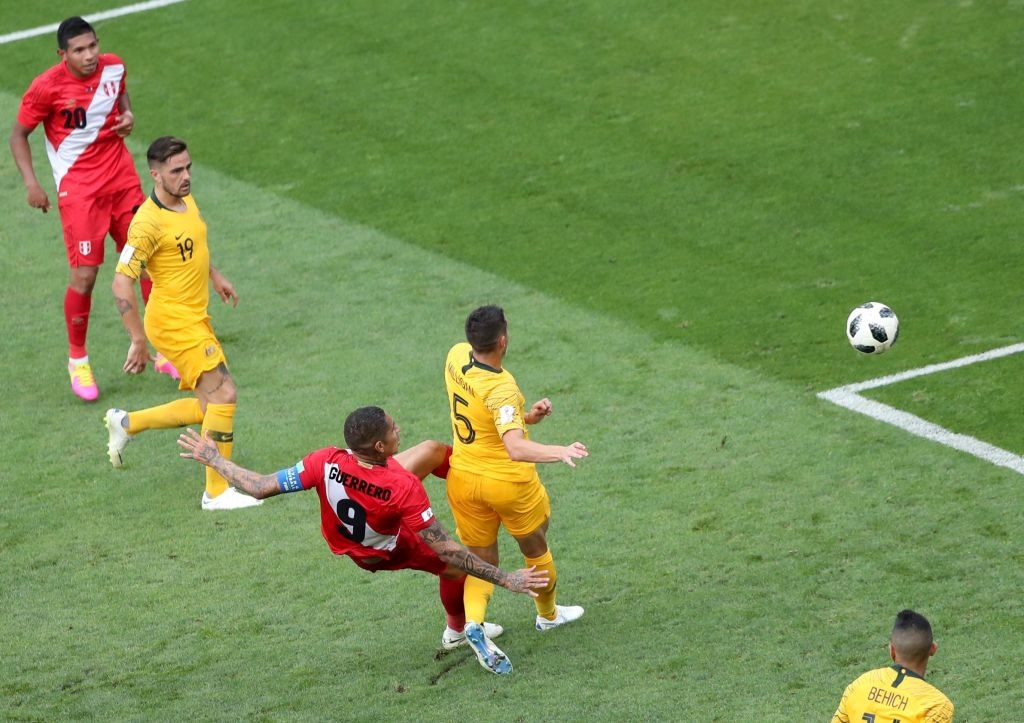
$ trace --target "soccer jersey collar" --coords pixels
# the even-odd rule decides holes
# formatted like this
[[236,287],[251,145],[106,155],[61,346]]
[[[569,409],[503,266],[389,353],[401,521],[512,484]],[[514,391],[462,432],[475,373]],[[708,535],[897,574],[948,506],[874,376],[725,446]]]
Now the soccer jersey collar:
[[900,677],[910,677],[924,680],[925,677],[905,667],[898,664],[891,664],[889,667],[898,673]]
[[474,355],[470,351],[470,365],[488,371],[495,373],[501,373],[503,370],[500,368],[496,368],[486,364],[476,359]]
[[[156,194],[154,189],[151,193],[150,197],[153,202],[161,209],[176,213],[179,212],[164,205],[159,199]],[[184,202],[184,199],[181,200]],[[187,203],[186,206],[187,209]]]
[[66,60],[62,60],[60,65],[64,74],[69,78],[75,81],[89,86],[90,90],[96,86],[103,70],[105,64],[101,55],[98,60],[96,69],[91,75],[84,77],[80,77],[71,71]]

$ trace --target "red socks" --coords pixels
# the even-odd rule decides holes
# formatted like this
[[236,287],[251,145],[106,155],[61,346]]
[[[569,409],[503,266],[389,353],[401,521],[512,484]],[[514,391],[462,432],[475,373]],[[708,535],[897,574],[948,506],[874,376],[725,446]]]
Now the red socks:
[[447,626],[453,630],[460,631],[464,629],[466,619],[463,598],[464,585],[466,580],[465,576],[455,579],[439,576],[440,598],[446,612]]
[[442,463],[436,468],[432,470],[432,474],[446,480],[449,469],[449,463],[452,452],[452,448],[450,445],[446,445],[446,452]]
[[86,345],[89,317],[91,309],[91,295],[82,294],[69,287],[66,291],[64,302],[64,312],[69,345],[69,358],[82,358],[87,356]]

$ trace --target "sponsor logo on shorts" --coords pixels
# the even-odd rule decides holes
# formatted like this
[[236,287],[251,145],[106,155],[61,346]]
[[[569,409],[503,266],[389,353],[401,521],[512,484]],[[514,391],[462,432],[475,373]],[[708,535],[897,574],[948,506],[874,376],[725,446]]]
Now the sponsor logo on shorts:
[[205,354],[208,358],[214,355],[216,351],[216,347],[212,345],[208,346],[205,350]]

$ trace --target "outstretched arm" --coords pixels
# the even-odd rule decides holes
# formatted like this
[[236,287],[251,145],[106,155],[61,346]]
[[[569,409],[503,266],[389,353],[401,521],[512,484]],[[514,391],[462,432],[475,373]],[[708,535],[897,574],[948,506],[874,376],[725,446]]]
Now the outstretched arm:
[[493,583],[514,592],[522,593],[537,597],[533,589],[547,587],[549,580],[547,570],[536,571],[534,567],[520,569],[510,574],[490,564],[474,554],[449,535],[436,517],[430,525],[419,532],[420,536],[438,555],[447,564],[470,575]]
[[588,456],[587,446],[577,441],[567,446],[547,445],[528,440],[521,429],[512,429],[503,434],[502,441],[512,460],[538,463],[555,462],[561,461],[572,467],[576,466],[574,460]]
[[178,444],[186,451],[179,453],[181,457],[195,460],[213,469],[227,480],[233,486],[255,498],[261,499],[282,493],[275,474],[265,475],[246,469],[223,457],[212,440],[202,436],[190,427],[178,436]]

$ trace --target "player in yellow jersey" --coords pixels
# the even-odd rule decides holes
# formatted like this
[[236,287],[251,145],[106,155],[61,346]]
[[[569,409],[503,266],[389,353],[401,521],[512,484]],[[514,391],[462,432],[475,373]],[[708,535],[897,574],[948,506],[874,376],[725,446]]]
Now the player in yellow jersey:
[[864,673],[846,688],[838,708],[833,716],[832,723],[952,723],[955,708],[949,698],[924,678],[929,659],[937,650],[930,624],[924,616],[909,609],[898,612],[890,638],[889,651],[894,664]]
[[[575,460],[588,456],[586,446],[577,441],[567,446],[543,445],[530,439],[526,427],[540,422],[553,411],[550,400],[544,398],[525,409],[525,399],[511,373],[501,366],[508,347],[508,327],[502,308],[490,304],[474,310],[465,321],[466,341],[453,346],[447,356],[444,373],[454,438],[446,488],[460,539],[472,552],[495,566],[499,560],[497,534],[501,525],[517,540],[527,566],[548,572],[549,586],[537,591],[535,629],[544,632],[582,617],[583,607],[556,605],[556,569],[546,536],[550,518],[550,498],[537,473],[536,463],[563,462],[575,468]],[[494,585],[470,576],[465,583],[466,633],[470,642],[477,638]],[[482,666],[499,674],[507,669],[505,654],[493,645],[472,645]]]
[[[129,227],[127,242],[116,266],[112,288],[118,309],[131,341],[123,371],[130,373],[143,373],[150,359],[146,338],[171,362],[180,374],[179,389],[194,392],[196,398],[180,398],[159,406],[132,412],[109,408],[104,419],[109,434],[108,455],[113,466],[122,466],[124,450],[135,434],[151,429],[173,428],[202,423],[202,432],[216,442],[221,455],[230,460],[237,390],[223,351],[211,325],[208,310],[210,284],[221,299],[237,306],[238,296],[232,284],[210,262],[206,225],[190,192],[192,161],[185,141],[167,135],[152,142],[146,154],[155,189],[136,214]],[[207,467],[201,509],[206,510],[238,509],[263,503],[236,490],[218,473]],[[145,268],[153,283],[143,325],[136,299],[135,284]]]

